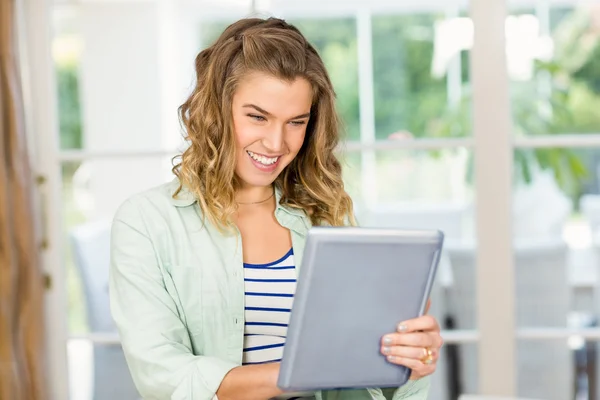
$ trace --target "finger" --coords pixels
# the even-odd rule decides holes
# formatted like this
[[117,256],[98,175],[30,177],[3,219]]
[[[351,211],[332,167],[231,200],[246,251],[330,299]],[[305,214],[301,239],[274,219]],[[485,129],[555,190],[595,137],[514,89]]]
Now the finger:
[[[382,346],[380,350],[383,355],[388,356],[395,356],[403,358],[409,358],[417,360],[422,360],[429,355],[429,354],[426,348],[401,346]],[[431,349],[431,356],[435,362],[438,357],[438,351],[435,349]]]
[[425,310],[425,314],[428,314],[429,311],[431,306],[431,299],[428,299],[427,304]]
[[397,325],[397,331],[401,333],[415,332],[420,331],[439,331],[440,329],[439,325],[436,319],[432,316],[428,315],[424,315],[424,316],[402,322]]
[[426,347],[436,347],[436,340],[435,336],[428,333],[422,332],[417,332],[415,333],[409,333],[403,334],[395,333],[386,335],[382,340],[382,346],[386,347],[395,346],[404,346],[425,348]]
[[435,372],[436,368],[436,364],[425,364],[420,361],[409,358],[405,358],[396,356],[386,356],[387,361],[393,364],[408,367],[412,371],[410,379],[418,379],[422,377],[430,375]]

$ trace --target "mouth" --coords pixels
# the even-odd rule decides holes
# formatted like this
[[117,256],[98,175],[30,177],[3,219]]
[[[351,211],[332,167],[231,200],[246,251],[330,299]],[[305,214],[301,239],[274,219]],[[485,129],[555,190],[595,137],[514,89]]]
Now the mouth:
[[275,165],[279,160],[281,156],[272,157],[268,157],[260,154],[249,151],[247,151],[247,153],[253,161],[262,165],[266,167],[271,167]]

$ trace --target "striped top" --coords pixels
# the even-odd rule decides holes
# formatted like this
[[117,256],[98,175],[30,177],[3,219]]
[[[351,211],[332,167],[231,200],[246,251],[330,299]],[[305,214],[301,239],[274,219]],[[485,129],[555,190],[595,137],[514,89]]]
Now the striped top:
[[[254,264],[244,263],[245,305],[245,329],[243,353],[243,365],[268,363],[280,361],[282,357],[293,300],[296,287],[296,275],[293,251],[291,248],[283,257],[276,261],[265,264]],[[289,399],[314,398],[311,394],[298,393],[280,397]]]

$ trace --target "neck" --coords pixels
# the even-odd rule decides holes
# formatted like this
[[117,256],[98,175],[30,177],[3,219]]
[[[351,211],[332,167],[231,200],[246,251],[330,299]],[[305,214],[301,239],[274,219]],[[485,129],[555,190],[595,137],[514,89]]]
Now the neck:
[[268,186],[264,187],[244,187],[237,190],[235,198],[236,202],[241,205],[246,204],[255,204],[265,202],[273,196],[274,190],[273,186]]

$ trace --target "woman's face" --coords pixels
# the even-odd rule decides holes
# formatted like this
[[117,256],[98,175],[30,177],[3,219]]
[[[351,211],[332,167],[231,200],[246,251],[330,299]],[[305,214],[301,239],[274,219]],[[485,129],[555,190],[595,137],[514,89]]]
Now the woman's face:
[[312,88],[305,78],[297,78],[291,82],[284,81],[269,75],[257,72],[247,75],[239,84],[233,97],[232,110],[237,152],[235,172],[244,187],[262,187],[271,185],[282,171],[296,156],[303,145],[312,102]]

